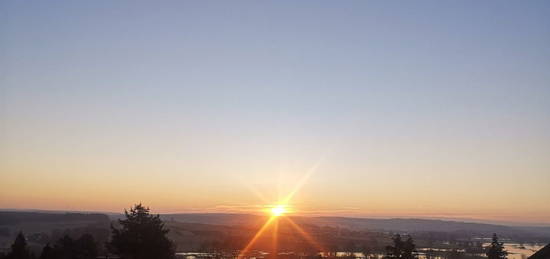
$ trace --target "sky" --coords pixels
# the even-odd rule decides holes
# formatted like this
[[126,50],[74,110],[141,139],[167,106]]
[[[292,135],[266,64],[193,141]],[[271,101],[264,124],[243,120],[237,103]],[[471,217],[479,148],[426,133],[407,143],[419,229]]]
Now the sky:
[[91,1],[0,1],[0,208],[102,211],[119,212],[141,201],[155,212],[256,212],[263,206],[280,202],[287,194],[297,190],[288,203],[296,213],[311,215],[337,215],[367,217],[411,217],[466,218],[529,223],[550,223],[550,14],[550,2],[542,1]]

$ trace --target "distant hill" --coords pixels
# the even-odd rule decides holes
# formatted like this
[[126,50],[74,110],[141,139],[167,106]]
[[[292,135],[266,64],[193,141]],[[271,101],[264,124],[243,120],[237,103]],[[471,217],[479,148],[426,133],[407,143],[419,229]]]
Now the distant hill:
[[[478,223],[425,219],[403,219],[399,218],[389,219],[356,218],[340,217],[291,217],[296,222],[302,224],[309,224],[321,226],[326,226],[346,228],[354,230],[394,232],[454,232],[469,233],[472,235],[489,236],[493,233],[498,233],[503,236],[512,237],[533,237],[550,238],[550,227],[523,227]],[[255,226],[265,221],[266,217],[262,216],[247,214],[200,213],[193,213],[189,214],[165,214],[161,215],[162,219],[190,223],[213,224],[231,226]]]
[[[550,227],[515,226],[442,220],[428,219],[400,218],[384,219],[337,217],[308,217],[292,216],[293,221],[302,224],[347,228],[353,230],[393,232],[458,232],[476,234],[486,236],[495,233],[510,237],[537,237],[550,238]],[[0,226],[12,226],[24,223],[24,225],[36,225],[36,223],[48,228],[54,227],[59,228],[60,224],[69,227],[92,225],[108,226],[110,221],[121,218],[123,214],[86,213],[64,212],[41,212],[9,211],[0,211]],[[267,220],[267,216],[248,214],[212,213],[180,213],[178,214],[161,214],[162,220],[186,223],[194,223],[224,226],[240,226],[255,227],[262,224]]]
[[[523,227],[478,223],[425,219],[382,219],[335,217],[306,217],[292,216],[293,221],[301,225],[338,228],[356,231],[383,232],[402,232],[419,234],[429,232],[450,233],[458,237],[490,237],[494,232],[503,237],[518,240],[550,240],[550,227]],[[50,212],[0,211],[0,247],[6,247],[19,230],[29,234],[42,233],[41,237],[45,236],[50,238],[36,241],[44,242],[55,238],[64,233],[71,233],[75,234],[91,231],[95,232],[99,239],[107,239],[110,232],[109,225],[115,220],[121,218],[122,214],[58,212]],[[178,239],[189,240],[192,232],[194,236],[210,235],[207,233],[227,232],[230,228],[232,232],[241,231],[245,229],[256,229],[267,220],[267,216],[248,214],[199,213],[184,213],[180,214],[161,214],[161,218],[167,222],[167,226],[174,228],[174,235],[179,234]]]
[[0,225],[14,225],[22,223],[40,222],[41,223],[52,223],[61,222],[65,223],[78,222],[109,222],[110,218],[106,214],[92,213],[74,213],[32,212],[6,211],[0,211]]
[[[382,219],[331,217],[302,217],[294,216],[290,218],[319,239],[328,244],[344,245],[351,240],[358,242],[375,239],[381,248],[390,239],[388,234],[398,232],[412,234],[420,245],[428,244],[429,240],[434,238],[438,241],[476,237],[490,237],[493,232],[504,238],[510,238],[516,241],[535,242],[550,242],[550,227],[523,227],[453,221],[422,219]],[[50,212],[0,211],[0,249],[7,249],[11,244],[16,234],[21,230],[25,233],[32,248],[37,252],[48,242],[53,242],[65,234],[76,237],[85,233],[90,233],[95,237],[99,244],[104,244],[109,238],[111,224],[117,225],[116,219],[120,219],[123,215],[117,214],[59,212]],[[169,236],[175,243],[179,251],[195,251],[206,246],[221,243],[239,248],[246,243],[267,220],[268,216],[246,214],[200,213],[191,213],[187,214],[160,214],[170,231]],[[288,247],[301,242],[290,225],[279,225],[280,235]],[[270,240],[263,240],[268,245]]]
[[267,218],[266,216],[262,216],[250,214],[236,214],[214,213],[190,213],[188,214],[161,214],[161,216],[164,220],[181,222],[190,223],[211,224],[229,226],[255,226],[259,224],[263,224]]

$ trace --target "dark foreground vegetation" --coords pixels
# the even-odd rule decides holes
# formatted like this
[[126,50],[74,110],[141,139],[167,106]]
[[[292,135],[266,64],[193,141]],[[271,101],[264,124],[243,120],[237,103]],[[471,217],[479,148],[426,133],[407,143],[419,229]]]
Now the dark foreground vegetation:
[[[160,215],[151,215],[148,208],[139,204],[125,212],[125,219],[118,220],[120,228],[111,225],[112,234],[110,239],[105,245],[106,251],[105,258],[113,254],[116,258],[133,259],[170,259],[175,258],[175,252],[173,244],[165,235],[170,231],[164,227],[164,223],[160,219]],[[99,256],[98,245],[91,234],[85,234],[75,240],[67,235],[60,239],[52,246],[49,243],[44,246],[40,254],[39,259],[94,259]],[[7,255],[0,255],[0,259],[32,259],[37,258],[33,252],[28,249],[26,239],[21,231],[17,236]]]
[[[138,204],[132,208],[116,221],[106,221],[103,217],[87,215],[81,218],[77,216],[59,214],[64,221],[49,214],[45,220],[57,224],[75,226],[66,230],[53,229],[49,235],[44,232],[18,233],[9,247],[0,252],[0,259],[82,259],[105,258],[144,259],[172,259],[177,257],[176,251],[194,251],[197,258],[236,258],[259,228],[254,224],[247,226],[222,226],[194,223],[184,223],[173,220],[162,221],[160,216],[150,214],[148,208]],[[273,235],[266,235],[258,239],[253,249],[245,255],[263,258],[356,258],[363,255],[370,259],[413,259],[421,257],[428,259],[476,259],[480,258],[503,259],[507,257],[507,253],[495,233],[489,246],[482,246],[485,241],[471,237],[464,233],[428,232],[414,232],[405,234],[375,231],[353,231],[342,227],[312,225],[301,222],[299,227],[310,236],[308,240],[292,226],[281,220],[278,226],[277,249],[273,249]],[[22,218],[9,217],[4,221],[15,222],[23,222]],[[36,219],[37,215],[25,214],[23,219]],[[26,225],[19,225],[28,230],[34,229]],[[43,227],[48,224],[36,224]],[[314,239],[316,244],[311,244]]]

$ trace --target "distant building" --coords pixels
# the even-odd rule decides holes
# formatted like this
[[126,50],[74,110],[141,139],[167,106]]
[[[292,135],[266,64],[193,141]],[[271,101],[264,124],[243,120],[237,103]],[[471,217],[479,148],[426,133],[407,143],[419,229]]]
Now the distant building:
[[550,259],[550,244],[547,245],[538,251],[534,254],[527,258],[530,259]]

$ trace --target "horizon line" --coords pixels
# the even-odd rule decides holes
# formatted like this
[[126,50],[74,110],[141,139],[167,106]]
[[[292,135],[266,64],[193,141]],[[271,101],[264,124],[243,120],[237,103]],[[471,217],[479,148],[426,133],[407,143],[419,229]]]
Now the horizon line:
[[[519,227],[550,227],[550,222],[513,221],[494,220],[481,218],[467,217],[423,216],[411,216],[383,215],[379,216],[371,215],[338,215],[318,214],[294,213],[293,217],[333,217],[353,219],[376,219],[389,220],[393,219],[426,220],[437,220],[450,222],[471,223],[506,226]],[[75,210],[53,209],[20,208],[19,208],[0,208],[0,212],[32,212],[55,213],[68,213],[107,214],[122,214],[125,212],[119,212],[95,210]],[[232,211],[210,211],[205,210],[201,211],[168,212],[154,213],[153,214],[163,215],[178,214],[213,214],[236,215],[242,215],[265,216],[264,213],[258,213],[243,211],[238,212]]]

